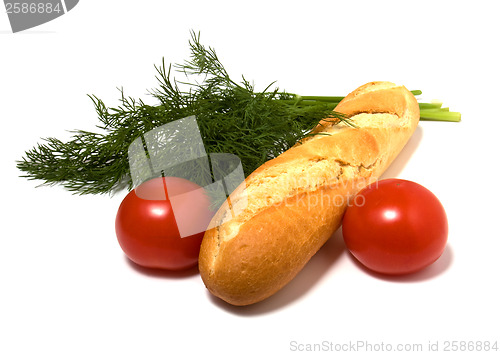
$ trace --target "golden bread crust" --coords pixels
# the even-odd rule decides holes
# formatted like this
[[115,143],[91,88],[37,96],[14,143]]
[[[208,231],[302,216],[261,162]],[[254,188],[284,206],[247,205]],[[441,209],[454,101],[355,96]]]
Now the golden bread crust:
[[[371,82],[360,87],[345,97],[335,110],[349,116],[358,128],[354,128],[342,123],[335,125],[328,119],[322,120],[313,132],[324,134],[309,137],[274,159],[267,162],[252,173],[230,197],[231,205],[225,203],[212,220],[226,222],[206,232],[200,249],[199,268],[202,279],[209,291],[216,296],[234,305],[246,305],[258,302],[272,295],[292,280],[335,231],[339,227],[348,202],[359,190],[379,177],[402,149],[413,133],[419,121],[419,108],[416,99],[405,87],[386,82]],[[245,207],[240,214],[230,218],[230,207],[236,208],[241,205]]]

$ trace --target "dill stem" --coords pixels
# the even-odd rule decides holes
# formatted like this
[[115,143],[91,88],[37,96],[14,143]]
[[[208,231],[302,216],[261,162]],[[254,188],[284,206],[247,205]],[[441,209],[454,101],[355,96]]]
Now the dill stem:
[[442,108],[421,108],[421,111],[430,112],[449,112],[449,108],[444,108],[440,107]]
[[441,111],[427,110],[426,111],[425,109],[420,111],[420,119],[426,121],[439,121],[456,122],[460,122],[461,120],[461,114],[458,112]]
[[[420,113],[420,120],[437,121],[459,122],[461,119],[461,114],[458,112],[449,112],[449,108],[442,108],[442,102],[438,101],[433,101],[429,103],[419,103]],[[308,106],[325,104],[333,110],[337,105],[345,96],[304,96],[293,94],[294,99],[286,99],[290,104],[294,104],[300,106]],[[413,90],[411,91],[415,96],[422,94],[422,90]]]
[[433,101],[435,102],[427,103],[419,103],[419,106],[421,110],[426,109],[437,109],[441,108],[442,104],[442,103],[438,101]]
[[345,96],[300,96],[296,95],[299,100],[297,101],[308,101],[310,100],[322,102],[332,102],[337,103],[341,101],[344,97]]
[[[300,102],[301,101],[313,100],[323,102],[334,102],[339,103],[343,98],[344,100],[345,96],[304,96],[293,94],[295,96],[295,100]],[[416,96],[422,94],[422,90],[411,90],[412,94]]]

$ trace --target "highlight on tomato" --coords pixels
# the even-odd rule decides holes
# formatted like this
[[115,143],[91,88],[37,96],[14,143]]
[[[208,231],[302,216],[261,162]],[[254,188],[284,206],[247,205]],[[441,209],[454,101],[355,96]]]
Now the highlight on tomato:
[[416,272],[434,263],[442,254],[446,246],[448,235],[448,222],[444,208],[436,196],[426,188],[414,182],[400,179],[385,179],[373,183],[361,190],[356,196],[356,200],[364,203],[353,204],[348,207],[344,216],[342,226],[343,237],[347,248],[355,258],[368,268],[378,273],[398,275]]
[[201,242],[206,228],[209,224],[214,213],[210,207],[211,202],[204,189],[189,180],[176,177],[160,177],[146,181],[133,190],[129,192],[122,202],[118,210],[115,223],[115,228],[118,241],[126,256],[135,263],[143,267],[170,270],[183,270],[191,268],[197,265]]

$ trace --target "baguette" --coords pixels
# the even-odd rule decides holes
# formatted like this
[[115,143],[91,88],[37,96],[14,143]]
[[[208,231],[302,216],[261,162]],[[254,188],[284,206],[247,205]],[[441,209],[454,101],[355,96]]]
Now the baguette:
[[[322,120],[313,131],[315,133],[274,159],[267,162],[252,173],[229,197],[230,203],[224,203],[212,220],[217,226],[206,231],[201,247],[199,261],[200,274],[205,285],[212,294],[234,305],[248,305],[261,301],[274,294],[294,278],[310,259],[339,227],[348,204],[359,190],[377,179],[386,169],[403,148],[415,130],[419,121],[419,106],[413,94],[404,87],[387,82],[371,82],[360,87],[344,98],[334,110],[349,116],[356,127],[352,127],[342,122],[335,124],[327,119]],[[235,216],[231,215],[231,208],[236,209],[242,205],[241,212]]]

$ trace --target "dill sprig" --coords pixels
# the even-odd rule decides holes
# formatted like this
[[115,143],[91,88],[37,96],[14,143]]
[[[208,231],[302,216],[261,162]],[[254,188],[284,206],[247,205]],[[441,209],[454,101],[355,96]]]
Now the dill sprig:
[[[266,161],[275,157],[291,147],[308,134],[321,118],[330,117],[334,120],[346,120],[341,114],[332,112],[332,102],[317,100],[315,104],[306,104],[296,95],[273,89],[271,83],[263,92],[255,92],[253,85],[243,77],[240,83],[232,80],[217,56],[214,49],[201,44],[199,34],[192,32],[189,44],[191,52],[190,59],[181,64],[165,65],[164,59],[161,65],[155,67],[157,74],[158,87],[148,92],[158,101],[157,105],[149,105],[140,100],[125,96],[122,88],[118,107],[109,107],[95,95],[89,95],[94,105],[99,121],[98,132],[76,130],[69,141],[64,142],[55,138],[48,138],[27,152],[17,165],[27,179],[41,180],[43,185],[60,184],[70,191],[80,194],[94,194],[113,193],[132,186],[127,152],[129,145],[137,138],[156,127],[192,115],[196,116],[204,145],[207,153],[232,153],[240,158],[245,175],[249,174]],[[173,76],[174,71],[183,75],[184,80],[180,81]]]

